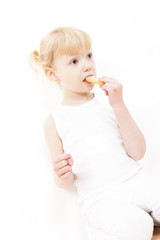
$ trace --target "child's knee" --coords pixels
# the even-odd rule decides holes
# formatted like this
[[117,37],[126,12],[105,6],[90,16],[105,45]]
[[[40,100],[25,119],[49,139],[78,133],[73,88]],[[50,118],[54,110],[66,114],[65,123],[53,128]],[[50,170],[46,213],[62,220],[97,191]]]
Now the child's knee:
[[123,225],[123,221],[122,224],[120,222],[119,231],[117,237],[119,237],[119,239],[128,240],[149,240],[152,238],[153,232],[153,220],[149,215],[148,213],[144,212],[142,213],[141,211],[141,214],[137,214],[134,216],[132,217],[135,218],[128,221],[127,222],[127,218]]
[[[149,240],[152,238],[153,230],[153,220],[149,214],[144,211],[140,209],[135,209],[135,213],[132,211],[126,215],[127,214],[125,214],[120,217],[115,218],[113,222],[113,218],[109,221],[105,221],[101,219],[94,218],[90,219],[91,228],[96,230],[94,231],[99,231],[99,236],[103,235],[107,236],[105,237],[110,236],[110,239],[129,240]],[[99,239],[104,239],[101,237],[99,237]]]

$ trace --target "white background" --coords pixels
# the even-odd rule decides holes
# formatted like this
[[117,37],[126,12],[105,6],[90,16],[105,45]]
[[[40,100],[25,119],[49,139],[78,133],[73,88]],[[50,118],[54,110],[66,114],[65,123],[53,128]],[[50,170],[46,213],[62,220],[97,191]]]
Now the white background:
[[[124,91],[124,99],[132,115],[145,135],[147,144],[147,151],[143,160],[145,169],[153,175],[158,175],[160,168],[160,112],[159,108],[160,102],[160,28],[160,1],[151,0],[110,0],[89,1],[85,0],[75,1],[50,0],[40,1],[5,1],[0,6],[0,43],[0,65],[1,69],[0,88],[0,106],[1,112],[0,137],[1,144],[0,173],[0,209],[0,231],[1,239],[6,240],[12,239],[35,240],[53,239],[60,240],[64,238],[68,240],[73,239],[82,240],[86,239],[82,218],[76,204],[76,195],[74,191],[67,191],[56,187],[53,181],[53,173],[50,158],[43,134],[43,120],[54,106],[59,96],[58,89],[46,79],[33,73],[27,62],[27,55],[35,49],[39,50],[40,39],[49,31],[59,26],[73,26],[88,32],[93,41],[93,51],[97,67],[97,76],[111,76],[122,82]],[[104,97],[104,93],[98,92],[100,96]]]

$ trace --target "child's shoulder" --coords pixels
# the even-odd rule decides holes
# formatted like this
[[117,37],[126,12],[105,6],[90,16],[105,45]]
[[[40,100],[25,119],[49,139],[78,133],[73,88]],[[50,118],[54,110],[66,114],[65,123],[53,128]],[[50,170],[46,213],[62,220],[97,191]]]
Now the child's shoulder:
[[45,129],[48,129],[55,128],[55,123],[52,113],[51,113],[45,117],[43,121],[43,125]]
[[57,105],[55,106],[51,109],[49,111],[47,110],[44,115],[43,121],[45,125],[51,125],[52,124],[53,125],[55,121],[54,120],[54,115],[57,111],[58,110],[58,106]]
[[54,130],[55,132],[57,128],[56,125],[57,121],[56,120],[57,113],[59,112],[59,104],[56,104],[53,108],[48,111],[48,109],[45,113],[43,120],[43,125],[44,129],[48,130],[49,132],[49,130],[53,132]]

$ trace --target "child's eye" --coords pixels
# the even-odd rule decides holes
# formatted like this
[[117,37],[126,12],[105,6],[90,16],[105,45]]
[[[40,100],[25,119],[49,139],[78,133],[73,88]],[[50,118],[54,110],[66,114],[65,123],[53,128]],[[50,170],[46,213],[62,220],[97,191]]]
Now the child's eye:
[[92,58],[92,55],[94,54],[91,53],[87,55],[89,56],[87,57]]
[[78,62],[75,58],[72,62],[71,60],[71,64],[76,64]]

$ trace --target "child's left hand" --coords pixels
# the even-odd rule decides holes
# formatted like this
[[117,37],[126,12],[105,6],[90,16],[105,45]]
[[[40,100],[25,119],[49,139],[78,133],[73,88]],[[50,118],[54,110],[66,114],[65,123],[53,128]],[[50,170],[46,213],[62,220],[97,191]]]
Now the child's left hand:
[[102,78],[98,78],[100,79],[98,80],[106,83],[102,86],[99,87],[103,90],[104,90],[105,94],[108,96],[110,105],[114,108],[114,107],[118,102],[119,104],[123,103],[122,90],[122,84],[113,78],[109,77],[100,77]]

